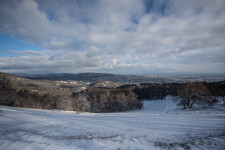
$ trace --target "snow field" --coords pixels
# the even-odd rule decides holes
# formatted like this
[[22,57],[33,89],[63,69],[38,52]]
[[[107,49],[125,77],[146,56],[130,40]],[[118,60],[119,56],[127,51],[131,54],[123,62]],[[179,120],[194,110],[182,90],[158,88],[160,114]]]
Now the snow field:
[[134,150],[139,149],[139,150],[182,149],[205,149],[219,149],[223,150],[225,147],[225,110],[223,105],[217,106],[221,109],[215,109],[196,111],[188,111],[178,108],[172,100],[172,97],[168,97],[164,100],[150,101],[144,101],[144,108],[140,110],[118,113],[83,113],[79,114],[75,112],[67,111],[47,110],[43,110],[20,108],[0,106],[0,150],[7,150],[21,149],[34,150],[44,149],[49,150],[66,149],[85,150],[94,150],[109,149],[116,150],[129,149]]

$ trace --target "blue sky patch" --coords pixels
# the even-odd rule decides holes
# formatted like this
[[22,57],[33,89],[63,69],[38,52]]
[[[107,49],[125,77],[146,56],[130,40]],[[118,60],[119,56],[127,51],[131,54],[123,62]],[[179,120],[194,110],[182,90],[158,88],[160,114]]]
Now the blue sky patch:
[[7,34],[1,33],[0,34],[0,43],[1,41],[0,48],[0,56],[3,57],[10,57],[21,56],[21,54],[16,54],[9,51],[22,51],[26,50],[41,51],[44,49],[31,43],[26,42],[18,39]]

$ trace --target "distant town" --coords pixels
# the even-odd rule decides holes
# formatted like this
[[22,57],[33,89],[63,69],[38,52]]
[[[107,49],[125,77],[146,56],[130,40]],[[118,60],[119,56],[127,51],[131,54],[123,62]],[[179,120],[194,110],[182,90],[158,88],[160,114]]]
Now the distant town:
[[212,82],[225,81],[225,76],[222,74],[191,74],[187,75],[183,74],[174,74],[152,75],[147,76],[127,75],[112,74],[98,73],[86,73],[74,74],[68,73],[65,73],[61,74],[55,74],[37,75],[33,75],[23,74],[22,76],[29,79],[40,80],[49,80],[56,81],[56,85],[61,87],[62,88],[72,88],[77,90],[75,91],[81,91],[86,89],[90,87],[100,87],[115,88],[119,87],[123,85],[128,85],[133,84],[137,85],[145,83],[182,83],[198,81],[203,82]]

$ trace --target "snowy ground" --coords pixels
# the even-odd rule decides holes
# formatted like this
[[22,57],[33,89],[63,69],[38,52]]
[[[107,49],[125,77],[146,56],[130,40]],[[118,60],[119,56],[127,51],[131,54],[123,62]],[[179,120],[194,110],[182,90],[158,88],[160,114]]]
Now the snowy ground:
[[195,150],[204,149],[210,149],[221,150],[225,149],[225,107],[218,104],[216,109],[196,111],[185,111],[177,108],[176,105],[172,102],[170,97],[168,97],[164,100],[152,101],[144,101],[144,109],[135,111],[120,113],[88,113],[78,114],[75,112],[61,111],[41,110],[17,108],[2,106],[0,106],[0,150],[10,150],[21,149],[25,150],[40,149],[52,150],[63,149],[73,149],[80,150],[87,149],[94,150],[109,149],[118,150],[129,149],[133,150],[178,149],[191,149]]

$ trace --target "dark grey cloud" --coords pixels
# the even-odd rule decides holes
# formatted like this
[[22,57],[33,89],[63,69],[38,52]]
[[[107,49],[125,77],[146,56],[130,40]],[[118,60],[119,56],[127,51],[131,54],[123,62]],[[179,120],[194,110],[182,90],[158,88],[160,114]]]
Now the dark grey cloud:
[[[125,0],[121,1],[109,0],[110,1],[100,0],[89,1],[87,0],[74,0],[60,1],[50,0],[46,1],[42,0],[2,0],[0,3],[0,31],[7,33],[22,40],[30,42],[45,48],[43,51],[37,53],[30,50],[26,50],[22,52],[12,51],[11,52],[23,55],[14,58],[0,57],[0,69],[4,71],[46,71],[67,72],[100,71],[106,71],[126,73],[129,70],[134,73],[140,69],[148,71],[161,70],[174,72],[179,71],[193,72],[197,70],[201,72],[224,72],[224,67],[225,15],[224,0],[198,0],[200,1],[190,0],[149,1]],[[208,68],[203,68],[208,65]]]

